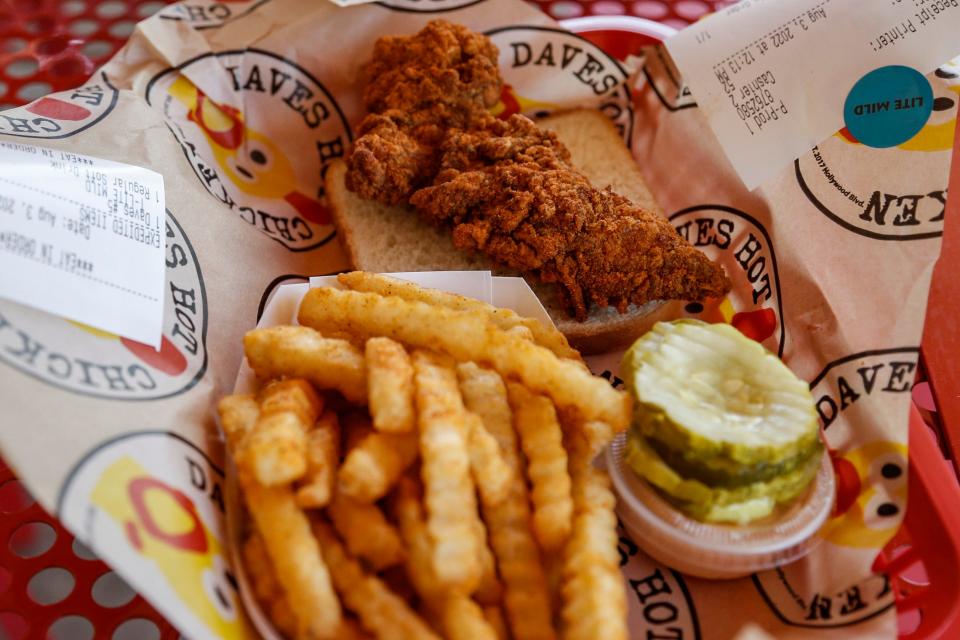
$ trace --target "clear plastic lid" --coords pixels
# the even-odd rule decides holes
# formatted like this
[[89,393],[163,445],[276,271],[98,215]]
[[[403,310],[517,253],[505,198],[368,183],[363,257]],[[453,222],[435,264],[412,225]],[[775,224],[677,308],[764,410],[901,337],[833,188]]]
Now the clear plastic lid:
[[650,556],[681,572],[705,578],[734,578],[788,563],[805,555],[821,540],[816,534],[832,512],[835,491],[834,474],[828,456],[824,454],[820,469],[804,494],[788,504],[779,506],[770,516],[744,525],[712,524],[692,519],[674,507],[625,464],[624,455],[627,434],[620,434],[606,450],[606,461],[609,473],[619,498],[617,510],[625,527],[634,539]]

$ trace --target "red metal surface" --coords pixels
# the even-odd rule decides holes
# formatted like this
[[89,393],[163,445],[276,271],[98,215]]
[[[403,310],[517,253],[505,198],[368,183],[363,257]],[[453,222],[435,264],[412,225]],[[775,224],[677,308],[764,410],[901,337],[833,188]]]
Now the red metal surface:
[[65,529],[33,500],[6,465],[0,461],[0,637],[10,639],[89,640],[95,638],[110,638],[114,640],[175,640],[179,634],[146,601],[123,584],[110,568],[77,543]]
[[903,527],[878,556],[873,569],[889,574],[896,602],[901,639],[912,640],[960,637],[960,540],[960,512],[956,507],[960,502],[960,487],[950,465],[944,460],[938,447],[936,432],[924,422],[916,408],[910,413],[908,506]]
[[29,102],[49,92],[73,88],[84,82],[96,67],[111,57],[131,33],[136,22],[152,14],[168,2],[152,0],[0,0],[0,109]]
[[936,420],[941,429],[943,449],[951,460],[955,472],[960,476],[960,369],[957,359],[960,353],[960,280],[955,272],[960,266],[960,196],[960,145],[960,127],[958,127],[954,148],[954,160],[949,187],[943,244],[940,258],[935,268],[932,280],[922,347],[922,353],[937,407]]
[[734,0],[591,0],[582,1],[561,0],[535,0],[534,4],[556,19],[564,19],[594,15],[628,15],[652,20],[676,28],[681,28],[721,8],[734,3]]
[[[948,199],[943,253],[934,275],[923,343],[923,359],[938,411],[924,414],[941,428],[930,429],[915,409],[910,418],[910,501],[902,529],[877,558],[876,569],[888,572],[897,600],[901,638],[960,638],[960,552],[960,488],[954,475],[960,442],[960,369],[951,360],[960,350],[960,330],[955,319],[960,315],[960,280],[950,273],[960,261],[960,198]],[[178,633],[144,601],[115,580],[109,568],[76,545],[71,536],[33,501],[0,460],[0,638],[46,638],[80,640],[97,637],[127,640],[178,638]],[[169,1],[119,0],[0,0],[0,108],[28,102],[47,92],[75,87],[122,45],[136,21],[153,13]],[[731,0],[593,0],[548,0],[535,3],[556,19],[596,15],[634,15],[679,28],[729,4]],[[634,51],[649,40],[615,31],[595,31],[585,35],[618,56]],[[953,170],[950,193],[960,193],[960,170]],[[954,464],[953,469],[944,460],[938,442]]]

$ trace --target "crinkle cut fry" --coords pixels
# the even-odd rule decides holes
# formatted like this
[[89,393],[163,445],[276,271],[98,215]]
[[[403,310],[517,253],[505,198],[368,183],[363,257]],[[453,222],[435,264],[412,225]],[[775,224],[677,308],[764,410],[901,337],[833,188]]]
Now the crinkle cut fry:
[[288,377],[283,379],[270,381],[261,390],[259,396],[261,416],[279,413],[292,413],[296,415],[299,421],[309,427],[318,417],[324,408],[324,400],[316,392],[308,381],[294,377]]
[[519,455],[516,432],[513,425],[512,411],[510,407],[505,384],[502,377],[495,371],[481,367],[474,362],[462,362],[457,365],[458,378],[465,405],[468,410],[480,417],[484,428],[497,441],[505,462],[516,472],[522,474],[522,461]]
[[415,462],[418,456],[419,446],[417,433],[399,434],[372,432],[360,440],[358,444],[348,452],[338,472],[338,489],[347,496],[361,502],[373,502],[386,495],[405,470]]
[[375,337],[367,340],[365,347],[365,355],[367,367],[369,407],[374,427],[379,431],[389,433],[408,433],[414,430],[415,422],[413,368],[408,355],[402,345],[387,338]]
[[327,512],[335,528],[345,542],[351,554],[368,562],[373,569],[380,571],[403,561],[404,551],[398,532],[386,519],[380,509],[374,504],[357,502],[337,492],[328,508]]
[[[500,502],[486,500],[484,492],[480,492],[482,509],[504,590],[503,603],[513,636],[517,640],[549,640],[556,637],[552,624],[551,604],[539,548],[531,528],[531,519],[526,482],[515,481],[509,484],[509,491]],[[486,429],[497,439],[507,463],[520,478],[523,474],[523,468],[517,445],[506,387],[497,372],[478,367],[475,363],[462,363],[457,367],[461,388],[467,408],[481,417]]]
[[267,611],[271,622],[283,634],[292,638],[296,632],[296,620],[281,586],[277,582],[263,541],[256,532],[252,532],[244,543],[241,549],[244,567],[257,600],[263,610]]
[[442,584],[471,594],[477,587],[482,576],[481,543],[476,525],[477,507],[473,481],[470,472],[467,442],[466,412],[459,392],[453,360],[448,356],[415,349],[412,355],[414,365],[420,442],[421,474],[424,486],[428,529],[434,548],[433,568]]
[[573,503],[571,492],[571,481],[567,466],[567,453],[563,446],[563,437],[554,407],[548,398],[531,392],[522,385],[510,382],[507,387],[516,430],[520,437],[520,443],[528,461],[527,474],[530,481],[533,507],[533,529],[541,546],[547,554],[559,551],[567,540],[572,525]]
[[254,396],[249,394],[236,394],[223,397],[218,404],[218,411],[228,450],[235,452],[239,447],[242,440],[257,421],[260,411],[259,406]]
[[505,458],[494,436],[487,431],[481,418],[473,412],[468,412],[468,440],[472,473],[479,492],[485,501],[494,504],[501,501],[507,493],[511,484],[516,481],[513,470]]
[[330,502],[335,486],[340,453],[340,428],[337,415],[330,410],[324,412],[306,436],[306,455],[307,467],[305,475],[297,489],[297,501],[303,508],[322,508]]
[[529,331],[534,342],[549,349],[559,357],[580,360],[580,354],[570,346],[566,338],[560,331],[533,318],[521,316],[510,309],[496,307],[477,300],[440,290],[421,287],[413,283],[384,275],[360,271],[356,271],[338,275],[338,281],[349,289],[362,292],[375,293],[385,296],[395,296],[408,300],[419,301],[460,311],[474,311],[482,314],[501,329],[508,330],[520,327]]
[[432,565],[433,546],[426,528],[423,511],[420,502],[420,491],[414,479],[406,477],[401,479],[394,494],[394,512],[408,555],[406,563],[408,574],[418,594],[432,613],[431,618],[437,620],[450,640],[496,640],[497,635],[484,618],[483,610],[465,594],[446,589],[438,581]]
[[393,513],[398,525],[399,531],[407,550],[406,567],[409,578],[417,593],[422,599],[433,600],[443,593],[444,589],[438,580],[432,564],[433,546],[426,528],[421,500],[421,490],[417,481],[409,476],[400,479],[392,496]]
[[364,627],[374,632],[378,638],[401,638],[415,640],[441,640],[421,618],[399,597],[390,591],[379,578],[365,572],[359,562],[350,557],[329,526],[325,522],[315,521],[313,527],[314,534],[318,540],[335,585],[346,607],[358,615]]
[[367,404],[367,383],[364,356],[362,352],[347,341],[324,337],[309,327],[279,326],[252,330],[244,336],[244,348],[248,362],[258,377],[265,379],[282,376],[304,378],[320,388],[337,390],[348,400],[356,404]]
[[474,599],[479,603],[485,605],[497,604],[501,599],[503,590],[497,574],[495,558],[490,548],[487,528],[475,507],[472,522],[473,527],[476,532],[479,558],[481,569],[480,579],[477,587],[473,593]]
[[533,390],[549,395],[559,407],[574,406],[586,420],[599,420],[608,423],[617,431],[625,430],[630,422],[631,403],[628,395],[614,389],[603,379],[594,377],[577,363],[559,358],[547,349],[502,331],[480,316],[393,297],[323,287],[309,290],[301,303],[298,318],[300,324],[321,330],[348,330],[365,335],[382,335],[414,347],[443,350],[458,360],[490,364],[503,376],[516,377]]
[[255,596],[262,604],[271,601],[280,588],[275,576],[262,538],[255,532],[251,532],[243,544],[241,552],[247,574]]
[[575,409],[558,409],[558,415],[565,434],[573,434],[580,439],[579,441],[587,446],[589,457],[593,460],[612,441],[616,434],[613,428],[605,422],[585,420]]
[[567,439],[574,490],[575,513],[572,533],[564,552],[562,599],[563,639],[568,640],[593,640],[597,638],[608,640],[627,640],[629,636],[627,625],[627,602],[623,578],[619,568],[615,508],[616,501],[607,475],[592,466],[589,447],[578,434]]
[[323,406],[323,402],[307,381],[300,379],[271,380],[260,392],[260,415],[252,431],[246,435],[237,452],[237,464],[250,472],[261,485],[270,486],[287,484],[303,476],[307,469],[306,448],[306,435],[316,420]]
[[[342,618],[340,603],[330,580],[330,576],[306,517],[297,505],[291,486],[264,487],[242,468],[238,468],[238,480],[250,514],[272,561],[277,581],[281,585],[296,619],[298,634],[305,638],[324,640],[336,637]],[[233,410],[237,407],[220,401],[220,417],[226,433],[235,435],[248,434],[254,428],[259,412]]]

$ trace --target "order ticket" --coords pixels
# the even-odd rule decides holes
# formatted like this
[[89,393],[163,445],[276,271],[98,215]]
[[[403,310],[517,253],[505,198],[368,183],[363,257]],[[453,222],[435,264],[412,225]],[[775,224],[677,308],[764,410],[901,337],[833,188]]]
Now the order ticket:
[[64,151],[8,142],[0,142],[0,275],[0,296],[158,349],[161,339],[163,312],[165,217],[163,178],[159,173],[139,167]]
[[[844,106],[854,86],[870,72],[888,66],[906,66],[925,75],[960,52],[960,0],[743,0],[673,35],[665,44],[737,172],[750,190],[755,188],[844,126]],[[858,106],[861,111],[872,109],[897,109],[897,103],[882,96]],[[913,100],[910,108],[927,106]]]

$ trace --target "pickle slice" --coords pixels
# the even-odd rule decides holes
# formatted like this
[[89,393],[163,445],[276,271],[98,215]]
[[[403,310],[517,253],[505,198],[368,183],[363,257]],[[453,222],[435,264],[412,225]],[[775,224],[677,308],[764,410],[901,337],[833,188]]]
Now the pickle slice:
[[730,522],[741,524],[770,515],[777,504],[788,502],[802,493],[814,478],[821,464],[822,445],[815,448],[800,465],[791,471],[767,480],[735,488],[712,487],[694,479],[684,478],[664,461],[641,434],[632,429],[628,436],[624,456],[625,462],[639,475],[656,487],[672,504],[697,519],[708,522]]
[[624,460],[631,469],[641,477],[671,497],[686,503],[710,504],[714,497],[714,490],[700,481],[685,479],[664,462],[649,445],[643,436],[631,430],[628,436],[624,454]]
[[743,502],[726,505],[716,505],[699,514],[690,514],[705,522],[743,524],[768,516],[776,506],[776,502],[771,497],[762,497],[744,500]]
[[806,462],[813,453],[820,450],[821,445],[819,439],[815,439],[807,446],[795,455],[778,461],[756,463],[752,465],[745,465],[723,456],[716,456],[703,459],[696,452],[682,451],[674,451],[655,438],[645,434],[647,443],[665,463],[683,477],[700,481],[712,487],[735,488],[771,479],[779,475],[789,473]]
[[624,354],[621,370],[623,377],[636,398],[634,424],[639,431],[681,456],[684,461],[715,471],[744,474],[744,478],[768,465],[797,463],[819,445],[818,426],[812,398],[807,384],[799,379],[774,355],[729,325],[684,320],[667,323],[659,322]]

